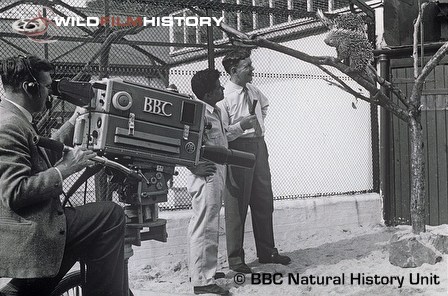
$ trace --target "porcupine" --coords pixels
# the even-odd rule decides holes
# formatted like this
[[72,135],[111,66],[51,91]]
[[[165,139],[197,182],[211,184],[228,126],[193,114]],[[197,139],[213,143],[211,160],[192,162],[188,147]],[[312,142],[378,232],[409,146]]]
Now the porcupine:
[[330,20],[324,16],[322,12],[318,12],[318,16],[324,24],[330,28],[330,30],[324,40],[324,42],[328,45],[336,48],[337,54],[337,58],[341,60],[347,60],[350,68],[349,71],[354,71],[358,72],[365,71],[366,67],[373,59],[373,49],[371,44],[368,40],[366,35],[364,22],[361,16],[352,13],[340,15],[333,20]]

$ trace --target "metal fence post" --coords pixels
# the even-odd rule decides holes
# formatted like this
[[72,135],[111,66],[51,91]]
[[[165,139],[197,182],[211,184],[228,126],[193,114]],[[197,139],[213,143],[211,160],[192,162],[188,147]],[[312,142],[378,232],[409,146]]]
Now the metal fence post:
[[[390,189],[390,167],[391,163],[390,144],[391,117],[390,112],[381,107],[380,116],[380,181],[380,187],[383,198],[384,218],[386,225],[390,225],[393,216],[392,209],[392,201]],[[381,77],[387,80],[390,80],[389,65],[389,57],[385,54],[381,54],[379,57],[380,73]],[[386,94],[389,93],[385,90]]]

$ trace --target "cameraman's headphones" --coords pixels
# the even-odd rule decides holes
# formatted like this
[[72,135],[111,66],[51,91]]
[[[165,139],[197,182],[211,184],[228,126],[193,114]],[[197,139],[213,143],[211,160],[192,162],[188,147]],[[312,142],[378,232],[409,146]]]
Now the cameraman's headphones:
[[31,69],[31,65],[28,57],[26,56],[19,56],[19,57],[22,61],[30,76],[32,77],[33,81],[29,82],[23,82],[25,83],[27,87],[26,89],[30,94],[34,95],[39,94],[40,97],[40,85],[36,78],[32,73]]

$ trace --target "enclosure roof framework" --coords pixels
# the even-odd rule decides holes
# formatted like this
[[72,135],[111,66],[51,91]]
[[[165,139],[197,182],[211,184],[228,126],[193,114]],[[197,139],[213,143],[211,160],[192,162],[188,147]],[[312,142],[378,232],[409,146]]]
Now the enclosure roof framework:
[[[42,16],[77,17],[86,18],[90,16],[109,15],[128,17],[147,16],[151,17],[166,16],[192,7],[212,14],[241,13],[281,17],[286,18],[286,22],[259,29],[246,30],[246,33],[255,33],[273,41],[285,41],[300,38],[314,33],[324,28],[315,18],[315,12],[309,9],[325,8],[335,10],[348,7],[350,0],[294,1],[298,3],[315,3],[314,8],[301,4],[293,9],[286,7],[271,7],[243,4],[236,4],[231,1],[178,0],[156,0],[110,1],[95,0],[86,6],[78,7],[72,4],[80,0],[49,0],[39,1],[25,0],[10,0],[0,3],[0,43],[4,52],[10,54],[35,54],[45,57],[54,63],[59,72],[72,73],[85,69],[86,65],[93,72],[104,71],[120,75],[140,75],[157,77],[160,73],[174,66],[203,59],[207,56],[208,42],[174,42],[169,27],[158,26],[124,27],[117,28],[109,25],[92,27],[70,26],[50,26],[43,38],[50,38],[57,41],[49,43],[39,43],[31,40],[26,36],[15,33],[12,29],[12,24],[19,19],[30,19],[37,16],[38,11]],[[221,54],[232,46],[224,34],[222,38],[212,43],[217,55]],[[86,53],[92,54],[91,61],[86,61]],[[333,7],[327,6],[333,1]],[[293,0],[284,0],[289,3]],[[246,3],[244,0],[237,3]],[[254,3],[263,3],[262,0]]]

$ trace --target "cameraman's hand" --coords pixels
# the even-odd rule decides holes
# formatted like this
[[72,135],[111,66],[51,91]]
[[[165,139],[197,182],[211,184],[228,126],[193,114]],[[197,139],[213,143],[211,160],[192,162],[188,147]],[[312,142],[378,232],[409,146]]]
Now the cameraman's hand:
[[250,129],[255,127],[257,120],[256,115],[249,115],[240,121],[240,125],[243,130],[245,130]]
[[212,175],[216,172],[216,166],[214,163],[210,162],[203,162],[205,163],[200,163],[196,166],[187,168],[194,174],[201,177],[208,177]]
[[62,159],[57,163],[55,167],[59,169],[62,175],[63,179],[64,179],[88,166],[94,165],[93,157],[97,156],[97,154],[91,150],[78,146],[64,154]]

